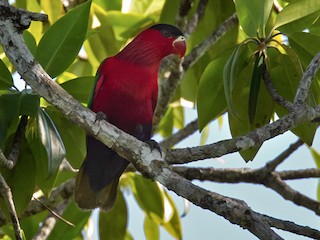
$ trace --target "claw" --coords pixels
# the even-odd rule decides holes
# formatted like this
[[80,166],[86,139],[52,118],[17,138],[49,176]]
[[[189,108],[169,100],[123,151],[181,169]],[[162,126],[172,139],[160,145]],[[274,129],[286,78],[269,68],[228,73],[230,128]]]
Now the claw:
[[162,151],[160,146],[158,142],[152,139],[149,140],[145,142],[149,145],[149,146],[152,152],[154,149],[158,150],[158,151],[162,157]]
[[107,118],[106,114],[104,112],[100,111],[96,113],[95,123],[98,121],[104,120],[108,121]]

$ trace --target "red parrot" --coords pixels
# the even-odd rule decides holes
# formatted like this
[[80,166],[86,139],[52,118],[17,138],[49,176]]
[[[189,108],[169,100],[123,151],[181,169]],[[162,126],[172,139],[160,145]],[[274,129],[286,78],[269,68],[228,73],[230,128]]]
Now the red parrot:
[[[160,65],[162,59],[168,55],[173,54],[183,57],[186,50],[186,42],[183,33],[177,28],[171,25],[165,24],[157,24],[143,31],[121,51],[115,56],[105,59],[100,66],[97,72],[97,79],[90,104],[90,108],[95,112],[105,116],[107,121],[117,127],[141,140],[146,142],[150,141],[152,128],[152,120],[157,101],[158,91],[158,72]],[[85,209],[93,209],[98,207],[105,211],[110,210],[115,203],[119,178],[129,164],[130,163],[102,143],[91,136],[87,136],[87,155],[82,165],[76,178],[75,195],[75,200],[79,207]]]

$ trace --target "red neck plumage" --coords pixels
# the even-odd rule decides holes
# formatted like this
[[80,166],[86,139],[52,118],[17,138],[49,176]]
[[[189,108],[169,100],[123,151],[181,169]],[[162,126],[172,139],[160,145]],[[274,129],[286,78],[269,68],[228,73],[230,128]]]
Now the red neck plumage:
[[147,67],[154,67],[159,68],[162,58],[170,54],[171,49],[167,49],[166,45],[161,41],[163,40],[158,38],[160,34],[156,31],[151,30],[147,33],[143,33],[138,36],[120,52],[115,56],[117,59],[122,60],[130,64],[142,66]]

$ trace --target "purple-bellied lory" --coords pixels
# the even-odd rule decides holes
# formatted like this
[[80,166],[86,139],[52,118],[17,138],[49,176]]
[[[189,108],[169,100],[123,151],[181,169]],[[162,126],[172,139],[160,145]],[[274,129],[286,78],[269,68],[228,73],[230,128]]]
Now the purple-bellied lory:
[[[100,66],[97,73],[97,79],[90,105],[90,108],[95,112],[105,116],[107,121],[112,124],[143,141],[149,141],[151,137],[152,125],[152,120],[157,101],[158,91],[158,85],[157,80],[159,67],[162,59],[168,55],[173,54],[183,57],[186,50],[186,42],[182,32],[174,26],[166,24],[157,24],[143,31],[121,51],[115,56],[105,59]],[[76,179],[75,194],[75,200],[80,208],[87,209],[91,209],[99,207],[106,211],[112,208],[116,199],[118,180],[126,168],[129,162],[121,157],[115,152],[91,136],[87,136],[87,155],[80,169]]]

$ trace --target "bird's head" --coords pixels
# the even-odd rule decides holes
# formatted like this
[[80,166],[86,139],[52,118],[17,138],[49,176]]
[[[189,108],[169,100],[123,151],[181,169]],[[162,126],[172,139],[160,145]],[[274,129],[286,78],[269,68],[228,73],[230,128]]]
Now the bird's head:
[[143,31],[117,55],[117,57],[125,60],[145,65],[156,64],[156,65],[160,64],[161,59],[171,54],[176,54],[181,58],[185,55],[186,49],[186,40],[183,34],[179,29],[174,26],[167,24],[156,24],[147,29]]
[[167,24],[156,24],[151,27],[147,30],[145,31],[155,31],[156,37],[161,44],[166,53],[170,54],[174,54],[179,55],[181,59],[185,55],[186,49],[186,41],[185,37],[181,31],[177,28],[174,26]]

